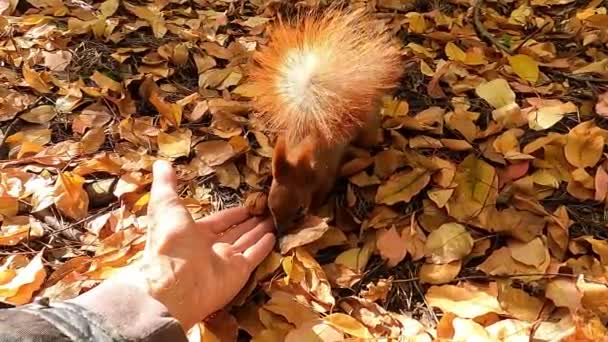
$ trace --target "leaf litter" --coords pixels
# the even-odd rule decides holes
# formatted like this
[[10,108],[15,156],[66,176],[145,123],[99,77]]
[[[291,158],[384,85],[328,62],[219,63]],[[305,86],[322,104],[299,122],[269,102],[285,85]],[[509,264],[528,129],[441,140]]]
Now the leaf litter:
[[[525,1],[442,0],[434,1],[346,1],[348,6],[367,6],[388,25],[402,43],[406,63],[401,87],[382,101],[384,140],[372,149],[354,151],[352,159],[345,161],[341,180],[324,208],[278,241],[278,247],[257,270],[232,306],[192,329],[189,339],[233,340],[240,335],[256,341],[330,340],[408,337],[416,340],[497,341],[533,338],[544,341],[595,341],[606,336],[608,281],[608,162],[604,151],[608,136],[608,67],[607,4],[602,1],[539,0]],[[29,303],[36,294],[65,300],[88,290],[138,258],[143,250],[152,163],[158,158],[172,160],[178,172],[180,192],[194,218],[243,203],[257,214],[265,214],[274,136],[263,129],[250,111],[257,90],[247,83],[248,64],[254,50],[266,43],[267,27],[279,18],[325,2],[254,1],[166,2],[118,1],[73,2],[9,0],[0,3],[0,300],[8,306]]]

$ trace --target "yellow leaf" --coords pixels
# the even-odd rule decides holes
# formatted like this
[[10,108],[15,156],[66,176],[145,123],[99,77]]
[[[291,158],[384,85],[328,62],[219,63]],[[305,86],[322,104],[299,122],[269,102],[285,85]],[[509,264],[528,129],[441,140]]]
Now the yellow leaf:
[[122,86],[120,82],[115,81],[109,77],[97,71],[96,70],[90,78],[101,88],[105,90],[111,90],[115,92],[121,92],[122,90]]
[[151,77],[147,77],[140,87],[140,92],[143,98],[147,98],[150,103],[156,108],[161,115],[162,119],[178,129],[181,123],[183,107],[179,104],[166,102],[160,95],[160,90],[158,86]]
[[315,321],[307,322],[300,327],[292,330],[285,336],[285,342],[298,342],[302,341],[319,342],[341,341],[344,340],[344,334],[329,324],[321,320],[313,320]]
[[535,98],[531,98],[527,100],[533,107],[523,109],[522,111],[525,115],[527,114],[529,127],[534,130],[538,131],[550,128],[562,119],[565,114],[577,112],[577,106],[571,102],[563,103],[558,100],[546,100]]
[[55,204],[60,211],[67,216],[75,220],[83,219],[87,215],[89,200],[87,193],[83,188],[84,182],[85,182],[84,178],[73,173],[67,172],[61,173],[60,171],[55,186]]
[[511,287],[509,283],[505,281],[499,283],[498,299],[503,309],[508,312],[514,317],[522,320],[533,321],[538,318],[545,305],[545,299],[540,299],[530,295],[522,289]]
[[445,264],[454,261],[460,260],[466,256],[471,252],[474,242],[470,234],[463,225],[456,223],[445,223],[437,229],[431,232],[427,238],[425,246],[425,255],[431,263],[440,264]]
[[345,266],[352,270],[360,272],[365,268],[372,254],[373,250],[372,246],[370,244],[366,244],[361,248],[354,248],[347,250],[336,257],[334,263]]
[[119,0],[107,0],[100,4],[99,9],[102,15],[102,16],[107,17],[106,18],[111,16],[115,13],[119,6]]
[[467,341],[486,342],[495,342],[490,337],[488,333],[482,325],[472,320],[455,317],[452,323],[454,328],[454,336],[449,340],[454,341],[463,342]]
[[579,124],[567,134],[567,141],[564,150],[565,156],[568,162],[574,166],[582,168],[595,166],[602,156],[605,141],[604,137],[601,133],[599,128],[595,126],[593,120]]
[[287,235],[280,237],[279,243],[281,254],[285,255],[292,249],[311,243],[321,238],[329,229],[329,227],[325,219],[315,216],[307,216],[294,230]]
[[167,32],[167,28],[163,16],[162,11],[155,9],[151,9],[147,7],[141,6],[136,6],[131,4],[127,2],[123,2],[123,6],[129,11],[138,17],[142,19],[147,21],[150,25],[152,29],[155,38],[163,38]]
[[12,217],[4,218],[0,230],[0,246],[13,246],[26,239],[34,239],[42,236],[44,232],[42,226],[37,221],[33,221],[30,225],[30,218],[26,216],[16,216]]
[[323,318],[327,323],[340,330],[354,337],[368,339],[372,337],[372,336],[368,329],[360,322],[354,318],[348,315],[341,313],[335,313]]
[[510,87],[507,81],[503,79],[499,78],[488,82],[482,83],[475,88],[476,94],[481,98],[488,102],[491,106],[497,109],[503,107],[508,106],[514,103],[516,98],[515,94]]
[[418,277],[419,276],[421,283],[438,284],[443,284],[451,282],[459,273],[463,263],[459,260],[450,263],[444,264],[438,264],[424,263],[420,268]]
[[21,305],[30,302],[35,291],[39,290],[46,277],[46,272],[42,260],[42,253],[38,253],[26,266],[16,270],[16,275],[7,283],[0,285],[0,300],[15,305]]
[[540,73],[538,63],[534,59],[527,55],[521,54],[516,55],[508,57],[509,62],[514,72],[522,79],[532,83],[533,84],[537,82]]
[[427,28],[427,24],[425,19],[423,15],[419,13],[415,12],[410,12],[406,14],[406,16],[409,21],[409,28],[411,32],[416,33],[423,33],[425,32]]
[[56,116],[56,113],[53,106],[49,105],[42,105],[36,107],[21,115],[20,118],[28,122],[33,123],[43,124],[48,122]]
[[39,93],[46,94],[51,92],[51,86],[45,82],[42,78],[41,73],[39,73],[30,68],[27,63],[22,66],[23,77],[25,81],[28,85]]
[[309,303],[303,297],[294,295],[294,294],[282,291],[275,291],[269,292],[270,300],[262,306],[269,311],[282,316],[289,322],[293,324],[297,327],[301,326],[305,323],[314,320],[319,319],[319,315],[315,312],[313,310]]
[[384,184],[380,185],[377,191],[375,199],[376,203],[392,205],[399,202],[408,202],[424,188],[430,182],[430,176],[428,170],[417,168],[410,171],[399,172],[391,176]]
[[467,54],[455,44],[451,42],[448,42],[445,47],[445,53],[447,57],[451,60],[457,61],[460,62],[464,62],[467,56]]
[[496,170],[489,164],[473,155],[470,155],[461,162],[456,171],[454,182],[456,186],[454,193],[446,205],[449,214],[461,222],[465,222],[480,215],[483,209],[493,206],[495,202],[497,183]]
[[474,318],[491,312],[499,314],[503,314],[504,312],[499,303],[495,294],[490,293],[480,288],[475,287],[471,285],[464,287],[452,285],[445,285],[441,286],[431,286],[428,290],[425,297],[430,306],[439,308],[444,312],[451,312],[462,318]]
[[189,156],[190,152],[192,133],[188,128],[183,128],[171,133],[158,132],[157,140],[159,148],[159,152],[162,156],[170,158],[174,158],[185,157]]
[[571,310],[572,313],[576,312],[581,306],[581,300],[584,294],[577,288],[575,280],[567,279],[555,278],[557,279],[551,279],[547,284],[545,290],[545,294],[548,299],[552,300],[555,305],[559,307],[566,307]]

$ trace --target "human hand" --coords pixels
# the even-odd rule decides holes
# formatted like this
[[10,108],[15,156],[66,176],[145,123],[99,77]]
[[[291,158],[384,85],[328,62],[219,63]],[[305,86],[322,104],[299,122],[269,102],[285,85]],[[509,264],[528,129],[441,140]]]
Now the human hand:
[[241,207],[225,210],[195,221],[181,202],[176,190],[176,176],[170,164],[163,161],[156,161],[153,170],[153,181],[148,212],[151,224],[143,257],[129,272],[125,272],[121,280],[141,287],[153,297],[165,305],[173,317],[180,321],[186,331],[209,315],[227,305],[246,283],[251,273],[273,248],[275,241],[271,220],[251,217],[246,208]]

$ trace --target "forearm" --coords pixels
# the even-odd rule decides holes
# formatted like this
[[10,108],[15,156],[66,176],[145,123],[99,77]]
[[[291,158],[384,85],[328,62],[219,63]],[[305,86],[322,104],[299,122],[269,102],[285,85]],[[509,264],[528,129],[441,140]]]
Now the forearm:
[[162,341],[187,341],[186,337],[178,321],[171,317],[164,306],[139,288],[121,283],[109,281],[86,293],[72,300],[56,303],[46,303],[41,301],[13,309],[0,310],[0,340],[43,341],[143,341],[149,342]]

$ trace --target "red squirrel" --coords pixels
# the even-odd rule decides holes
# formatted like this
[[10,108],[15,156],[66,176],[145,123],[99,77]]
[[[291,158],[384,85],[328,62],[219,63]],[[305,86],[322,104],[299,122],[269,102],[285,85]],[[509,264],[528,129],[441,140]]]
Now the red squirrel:
[[402,68],[400,49],[382,23],[374,19],[362,9],[354,10],[331,9],[326,11],[309,13],[290,24],[280,21],[269,30],[269,43],[254,55],[250,78],[259,95],[255,98],[254,107],[262,121],[270,131],[279,133],[273,152],[272,165],[273,179],[268,198],[268,205],[279,232],[285,232],[312,209],[320,207],[335,184],[347,146],[356,141],[372,142],[377,136],[380,123],[379,110],[382,96],[398,84]]

